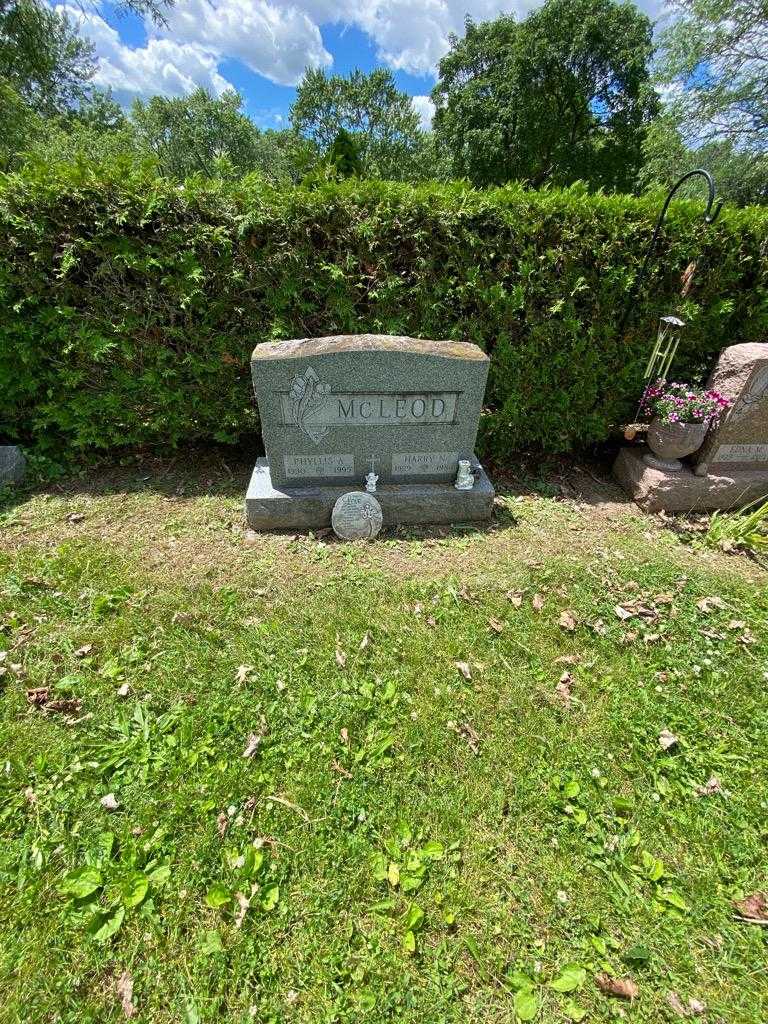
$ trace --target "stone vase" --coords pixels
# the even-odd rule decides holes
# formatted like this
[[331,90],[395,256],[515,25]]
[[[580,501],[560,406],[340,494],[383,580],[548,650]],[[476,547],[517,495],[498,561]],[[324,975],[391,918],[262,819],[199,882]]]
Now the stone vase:
[[683,465],[680,459],[697,451],[703,443],[708,429],[708,423],[664,423],[656,416],[649,425],[646,437],[651,452],[644,455],[644,461],[648,466],[668,472],[679,472]]

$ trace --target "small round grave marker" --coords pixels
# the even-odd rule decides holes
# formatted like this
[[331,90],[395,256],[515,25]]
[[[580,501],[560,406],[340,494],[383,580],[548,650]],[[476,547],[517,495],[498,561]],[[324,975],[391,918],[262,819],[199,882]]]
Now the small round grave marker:
[[346,540],[370,539],[376,536],[382,527],[383,515],[380,504],[371,493],[352,491],[340,496],[334,506],[331,519],[333,530],[339,538]]

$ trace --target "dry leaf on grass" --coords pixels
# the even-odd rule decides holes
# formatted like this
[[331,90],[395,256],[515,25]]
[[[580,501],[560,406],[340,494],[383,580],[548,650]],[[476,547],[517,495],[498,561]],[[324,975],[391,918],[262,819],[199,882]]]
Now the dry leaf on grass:
[[722,784],[718,777],[712,775],[705,784],[697,786],[695,792],[698,797],[703,797],[722,794],[727,796],[727,792],[723,789]]
[[470,667],[468,663],[464,661],[454,661],[455,666],[464,678],[467,681],[471,681],[472,677]]
[[241,665],[236,669],[235,681],[239,686],[246,682],[251,671],[253,671],[253,666],[247,665]]
[[52,712],[67,715],[75,715],[80,713],[82,706],[82,699],[73,697],[67,698],[51,698],[49,687],[37,687],[26,691],[27,700],[31,707],[36,708],[46,714]]
[[667,750],[674,746],[679,742],[677,737],[667,729],[663,729],[659,735],[658,740],[659,745],[663,750]]
[[738,920],[763,925],[768,925],[768,892],[758,891],[742,899],[733,901],[733,906]]
[[639,994],[639,989],[635,982],[629,977],[621,978],[613,977],[604,973],[600,973],[595,976],[595,981],[599,989],[605,994],[619,998],[631,1000],[635,999]]
[[242,755],[243,758],[249,759],[254,756],[263,738],[263,734],[259,733],[250,733],[248,737],[247,743]]
[[728,629],[734,631],[744,629],[746,626],[746,622],[739,620],[731,620],[728,624]]
[[240,892],[236,892],[234,898],[238,906],[238,908],[234,916],[234,925],[237,929],[241,928],[246,914],[250,905],[250,899]]
[[349,734],[347,728],[343,727],[340,731],[340,737],[342,741],[345,746],[349,746]]
[[555,688],[555,693],[567,710],[570,710],[572,705],[572,697],[571,692],[574,681],[573,675],[567,671],[562,674]]
[[116,692],[118,697],[124,698],[128,696],[130,692],[130,687],[128,683],[124,683],[118,688]]
[[570,610],[564,610],[561,614],[558,621],[559,626],[567,631],[572,632],[576,629],[577,623],[577,619],[574,613]]
[[633,617],[637,613],[621,605],[614,606],[614,612],[620,620],[624,621]]
[[120,976],[117,983],[117,994],[121,1001],[121,1005],[124,1016],[130,1019],[136,1014],[136,1008],[133,1002],[133,979],[131,974],[128,970],[124,970]]
[[545,603],[545,599],[543,595],[537,592],[533,595],[532,600],[532,606],[535,612],[540,612],[544,606]]
[[92,643],[87,643],[79,648],[74,652],[74,656],[78,658],[84,658],[92,651],[93,647]]
[[352,773],[343,766],[334,758],[331,763],[331,769],[344,776],[346,779],[352,779],[353,777]]
[[726,606],[724,601],[718,596],[704,597],[696,603],[696,608],[706,615],[710,613],[715,609],[724,609]]
[[218,815],[216,821],[217,832],[220,838],[224,837],[227,831],[229,824],[229,818],[225,811],[221,811]]
[[682,1002],[676,992],[671,991],[666,994],[666,1001],[671,1008],[678,1016],[687,1017],[689,1013],[688,1009]]
[[520,608],[522,604],[523,599],[523,595],[521,591],[508,591],[505,595],[507,599],[513,606],[513,607]]
[[340,669],[345,669],[347,661],[347,656],[345,652],[338,648],[336,649],[335,658],[336,662]]
[[115,796],[114,793],[108,793],[100,799],[101,806],[110,811],[117,810],[120,805]]
[[370,644],[371,640],[370,633],[366,632],[363,637],[359,646],[359,649],[361,652],[366,650]]
[[504,630],[504,624],[499,620],[497,618],[491,617],[488,622],[488,625],[490,629],[499,634]]
[[580,663],[582,659],[580,655],[576,654],[569,654],[560,656],[554,660],[553,664],[560,665],[560,664],[574,666]]
[[480,752],[480,737],[476,730],[467,722],[458,725],[450,720],[447,724],[449,729],[465,740],[472,753],[478,756]]
[[679,1016],[685,1018],[706,1013],[706,1007],[704,1003],[694,998],[689,998],[687,1004],[684,1004],[678,994],[673,991],[669,991],[666,996],[666,1000],[671,1009]]

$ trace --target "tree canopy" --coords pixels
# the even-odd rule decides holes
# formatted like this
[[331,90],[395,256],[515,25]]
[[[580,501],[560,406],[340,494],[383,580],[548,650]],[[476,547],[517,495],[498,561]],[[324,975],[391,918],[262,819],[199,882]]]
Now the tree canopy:
[[[650,126],[643,144],[644,163],[640,173],[640,184],[648,188],[661,187],[668,189],[683,175],[694,168],[703,167],[713,175],[718,192],[725,197],[729,204],[741,206],[768,203],[768,154],[737,148],[729,138],[715,138],[694,149],[686,144],[673,113],[665,113]],[[682,194],[701,195],[701,182],[692,182],[689,187],[684,185]]]
[[[479,188],[519,181],[531,188],[585,181],[590,189],[629,192],[670,185],[682,174],[701,164],[712,172],[725,199],[735,204],[768,203],[768,8],[765,0],[666,0],[674,19],[660,35],[660,54],[653,64],[652,24],[631,0],[548,0],[521,21],[507,14],[479,24],[467,18],[463,36],[451,36],[432,95],[436,110],[433,131],[422,131],[413,98],[398,87],[390,69],[339,75],[308,69],[298,87],[287,130],[262,130],[249,118],[236,91],[216,96],[200,88],[180,97],[138,98],[128,112],[94,85],[95,51],[71,10],[98,11],[97,0],[74,0],[74,6],[49,0],[0,0],[0,171],[35,164],[120,162],[180,181],[194,174],[232,179],[255,173],[274,183],[313,186],[350,176],[406,181],[468,179]],[[116,0],[112,7],[161,22],[174,0]]]
[[439,64],[439,80],[432,94],[436,107],[434,126],[438,141],[450,152],[454,174],[468,176],[476,185],[493,185],[521,179],[536,187],[547,182],[564,185],[581,178],[594,187],[631,191],[641,162],[641,147],[644,128],[656,110],[657,100],[649,84],[649,61],[652,53],[651,22],[633,4],[604,0],[548,0],[519,24],[509,15],[479,25],[467,18],[464,38],[452,37],[449,51]]
[[346,129],[340,128],[329,150],[328,159],[335,169],[337,174],[342,178],[357,177],[362,176],[362,164],[355,139]]
[[680,132],[687,142],[694,143],[728,140],[741,151],[768,152],[768,3],[764,0],[668,0],[674,19],[661,38],[662,52],[658,73],[660,82],[670,87],[672,92],[671,112]]
[[308,69],[298,87],[295,101],[291,109],[291,123],[295,130],[316,143],[321,153],[326,155],[342,129],[353,135],[364,173],[368,176],[401,180],[412,175],[412,165],[422,142],[418,116],[408,95],[397,88],[389,69],[378,68],[368,74],[356,69],[350,76],[328,75],[321,69]]
[[48,7],[37,0],[0,0],[0,80],[7,89],[12,89],[29,108],[43,115],[57,114],[71,107],[85,96],[95,69],[93,45],[77,35],[77,28],[66,15]]

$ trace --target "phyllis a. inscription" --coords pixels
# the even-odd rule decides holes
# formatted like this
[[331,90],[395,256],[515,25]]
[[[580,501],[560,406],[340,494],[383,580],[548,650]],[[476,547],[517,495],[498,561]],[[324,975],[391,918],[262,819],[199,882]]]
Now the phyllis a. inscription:
[[354,458],[352,454],[325,454],[304,455],[284,454],[283,458],[285,473],[289,479],[306,478],[350,477],[354,475]]

